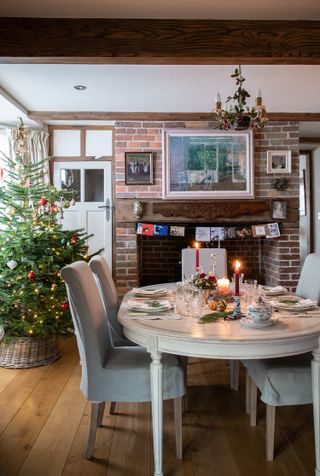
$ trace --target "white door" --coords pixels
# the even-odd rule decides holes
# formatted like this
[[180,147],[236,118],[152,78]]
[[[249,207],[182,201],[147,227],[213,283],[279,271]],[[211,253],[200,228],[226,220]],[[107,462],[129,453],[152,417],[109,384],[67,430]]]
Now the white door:
[[54,162],[54,185],[59,189],[73,190],[76,204],[64,210],[63,215],[62,224],[64,229],[83,229],[89,234],[94,234],[88,241],[89,255],[102,248],[109,264],[112,268],[112,179],[111,162],[78,161],[80,162]]

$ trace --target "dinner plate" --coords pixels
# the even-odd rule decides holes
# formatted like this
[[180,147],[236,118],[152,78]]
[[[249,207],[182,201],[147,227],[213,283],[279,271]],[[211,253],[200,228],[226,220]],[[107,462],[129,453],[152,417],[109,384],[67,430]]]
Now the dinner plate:
[[274,301],[270,301],[270,303],[275,309],[292,312],[301,312],[310,310],[315,308],[317,304],[311,301],[307,302],[302,301],[304,300],[299,300],[299,298],[293,298],[291,299],[286,300],[286,302],[281,302],[281,300]]
[[273,287],[275,288],[270,287],[267,287],[263,286],[262,288],[265,293],[266,296],[280,296],[289,294],[289,291],[285,288],[281,286]]
[[134,292],[134,296],[139,297],[148,297],[165,296],[167,293],[167,289],[163,288],[152,288],[150,289],[137,289],[132,292]]
[[275,316],[265,321],[253,321],[252,319],[245,317],[242,318],[240,322],[242,327],[249,328],[261,329],[264,328],[269,327],[275,324],[279,321],[279,317]]
[[165,301],[149,300],[151,301],[140,302],[132,301],[128,301],[128,310],[131,312],[156,313],[166,311],[167,311],[172,308],[172,305],[168,302],[170,301]]

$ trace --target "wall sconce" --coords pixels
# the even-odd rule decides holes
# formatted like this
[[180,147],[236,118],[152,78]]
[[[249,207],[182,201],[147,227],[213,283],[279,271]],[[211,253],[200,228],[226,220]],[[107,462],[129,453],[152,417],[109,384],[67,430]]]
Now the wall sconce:
[[136,218],[139,219],[143,216],[143,210],[144,206],[143,202],[139,201],[140,200],[135,200],[133,204],[133,212]]

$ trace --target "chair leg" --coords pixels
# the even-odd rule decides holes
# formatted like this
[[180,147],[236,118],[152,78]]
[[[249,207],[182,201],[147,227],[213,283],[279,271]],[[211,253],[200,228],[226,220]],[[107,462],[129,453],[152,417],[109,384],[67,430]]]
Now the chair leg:
[[230,375],[230,388],[233,390],[238,391],[239,389],[239,361],[237,360],[230,360],[230,371],[229,369]]
[[105,402],[101,402],[99,405],[98,411],[98,415],[97,426],[100,427],[101,427],[103,417],[105,408]]
[[276,406],[266,405],[266,455],[267,461],[273,461],[274,457],[274,445],[275,425],[275,418]]
[[174,415],[175,429],[176,451],[176,455],[177,459],[181,460],[183,459],[182,450],[182,397],[178,397],[173,400],[174,406]]
[[257,414],[257,386],[249,376],[250,380],[250,422],[251,426],[256,426]]
[[92,456],[95,442],[97,426],[98,426],[99,414],[100,413],[101,413],[100,407],[104,405],[104,402],[91,402],[91,408],[90,427],[88,441],[85,456],[89,460]]
[[248,373],[246,370],[246,383],[245,396],[246,412],[249,416],[250,414],[250,378]]
[[114,415],[115,413],[116,402],[111,402],[110,405],[110,409],[109,411],[110,415]]

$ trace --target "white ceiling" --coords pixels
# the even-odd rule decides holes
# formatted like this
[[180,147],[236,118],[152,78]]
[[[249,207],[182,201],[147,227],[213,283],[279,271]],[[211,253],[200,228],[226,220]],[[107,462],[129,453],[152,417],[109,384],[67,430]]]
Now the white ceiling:
[[[234,92],[234,83],[230,76],[233,70],[232,66],[207,65],[193,66],[115,65],[2,65],[0,67],[0,84],[29,110],[76,111],[86,111],[207,112],[211,111],[217,90],[224,98]],[[320,20],[320,0],[271,0],[267,2],[250,0],[152,0],[58,0],[0,0],[0,16],[27,17],[65,17],[78,18],[85,17],[126,18],[186,18],[203,19]],[[246,87],[254,97],[257,86],[262,89],[266,108],[272,112],[320,112],[320,66],[249,65],[243,67],[243,74],[247,78]],[[15,124],[17,116],[22,116],[26,124],[36,125],[0,96],[0,123]],[[302,124],[304,135],[320,136],[320,123]],[[88,89],[83,92],[72,89],[75,84],[85,84]]]
[[[0,64],[0,85],[31,111],[79,111],[178,112],[208,112],[212,109],[216,92],[220,92],[223,99],[235,91],[235,81],[229,77],[235,67],[228,65],[171,66],[155,65],[46,65]],[[262,90],[264,102],[269,112],[320,112],[319,86],[320,82],[320,65],[245,65],[242,73],[247,79],[245,84],[253,99],[259,86]],[[9,110],[0,108],[0,122],[13,120]],[[87,91],[77,91],[72,87],[78,84],[87,85]]]
[[279,20],[283,19],[292,20],[315,20],[320,19],[320,0],[268,0],[267,2],[259,0],[164,0],[157,1],[153,0],[43,0],[2,0],[0,4],[0,16],[27,17],[57,17],[86,18],[100,17],[109,18],[171,18],[176,19],[181,18],[198,19],[246,19]]

